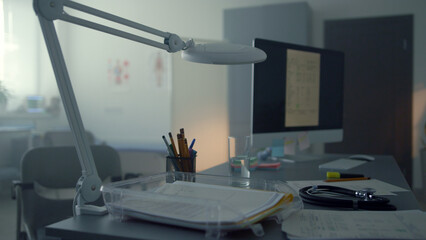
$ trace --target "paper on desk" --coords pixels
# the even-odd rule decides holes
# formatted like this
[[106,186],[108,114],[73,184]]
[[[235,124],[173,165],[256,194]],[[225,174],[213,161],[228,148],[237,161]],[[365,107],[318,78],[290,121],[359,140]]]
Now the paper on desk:
[[[285,195],[284,193],[264,191],[206,184],[176,181],[173,184],[167,183],[153,191],[157,194],[155,198],[144,197],[146,198],[130,197],[121,201],[119,206],[115,206],[119,209],[123,209],[131,213],[137,214],[139,213],[156,217],[161,217],[194,223],[217,223],[218,219],[223,223],[230,223],[232,224],[244,221],[267,210],[275,208]],[[220,207],[219,202],[225,206],[229,206],[230,209],[224,208],[216,218],[210,212]],[[213,202],[217,205],[211,205],[212,209],[208,209],[208,204]],[[184,196],[185,201],[177,201]]]
[[410,191],[408,190],[388,183],[375,179],[371,179],[369,180],[354,181],[332,182],[325,182],[322,180],[317,180],[295,181],[289,181],[287,182],[289,186],[296,190],[297,193],[299,189],[307,186],[320,185],[328,185],[342,187],[347,188],[353,190],[360,190],[366,188],[372,188],[376,190],[375,195],[397,195],[393,192],[397,192]]
[[361,165],[367,163],[367,161],[350,159],[346,158],[342,158],[332,161],[319,165],[320,170],[321,169],[340,170],[347,170]]
[[426,213],[419,210],[397,211],[337,211],[315,210],[301,210],[291,216],[282,223],[282,231],[286,232],[289,239],[298,239],[302,238],[311,239],[361,239],[426,239],[426,229],[424,225],[426,222]]

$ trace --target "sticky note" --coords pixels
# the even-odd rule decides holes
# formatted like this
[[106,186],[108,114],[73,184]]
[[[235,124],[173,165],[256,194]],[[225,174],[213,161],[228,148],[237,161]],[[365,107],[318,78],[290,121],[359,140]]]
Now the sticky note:
[[273,146],[275,147],[271,147],[271,156],[274,157],[282,157],[284,155],[283,151],[283,147],[277,146]]
[[296,153],[296,140],[292,138],[285,138],[284,143],[284,154],[287,155],[295,155]]
[[271,156],[274,157],[280,157],[284,156],[283,140],[281,139],[275,139],[277,140],[273,140],[273,143],[271,149]]
[[299,150],[303,150],[309,148],[310,146],[310,141],[309,136],[307,132],[303,132],[298,135]]

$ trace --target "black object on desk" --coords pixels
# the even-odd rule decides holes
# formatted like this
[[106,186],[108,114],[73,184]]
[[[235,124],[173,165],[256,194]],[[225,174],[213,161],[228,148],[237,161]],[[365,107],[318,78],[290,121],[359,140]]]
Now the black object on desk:
[[354,210],[362,209],[367,210],[376,210],[381,211],[386,210],[396,210],[395,206],[391,205],[389,199],[385,198],[386,197],[375,196],[373,191],[369,189],[357,191],[340,187],[325,185],[318,185],[316,186],[308,186],[303,188],[299,190],[299,194],[303,201],[309,203],[316,205],[332,207],[339,208],[351,208]]
[[[109,215],[105,216],[79,216],[70,218],[46,227],[46,234],[49,236],[59,237],[65,239],[155,239],[203,239],[206,232],[161,224],[157,224],[144,221],[121,221],[114,219]],[[324,172],[318,169],[318,165],[333,160],[343,157],[343,155],[324,155],[323,160],[297,163],[283,163],[281,168],[275,172],[265,171],[255,171],[251,173],[251,177],[272,180],[316,180],[324,178]],[[376,160],[355,168],[354,171],[364,174],[373,178],[378,179],[403,188],[410,189],[393,157],[389,156],[376,156]],[[391,202],[400,210],[420,209],[412,191],[407,192],[399,192],[397,196],[388,196]],[[286,236],[281,230],[281,225],[273,221],[266,221],[263,225],[265,233],[264,239],[281,239]],[[230,233],[223,237],[223,239],[258,239],[250,230],[243,230]],[[229,172],[226,164],[222,164],[202,172],[206,174],[225,175]],[[330,208],[317,206],[309,204],[305,204],[305,209],[328,209]]]

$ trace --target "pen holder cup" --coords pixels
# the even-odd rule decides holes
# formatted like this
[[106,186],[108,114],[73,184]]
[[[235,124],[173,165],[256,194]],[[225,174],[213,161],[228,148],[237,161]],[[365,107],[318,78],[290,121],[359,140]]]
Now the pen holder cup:
[[167,172],[175,171],[176,172],[186,172],[195,173],[196,171],[196,155],[190,158],[179,157],[175,157],[167,156],[166,168]]

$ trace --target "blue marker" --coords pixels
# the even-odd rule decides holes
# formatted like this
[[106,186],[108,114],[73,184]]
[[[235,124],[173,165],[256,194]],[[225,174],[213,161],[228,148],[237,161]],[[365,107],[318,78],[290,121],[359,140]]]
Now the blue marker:
[[189,149],[192,149],[195,142],[195,138],[194,138],[191,143]]

